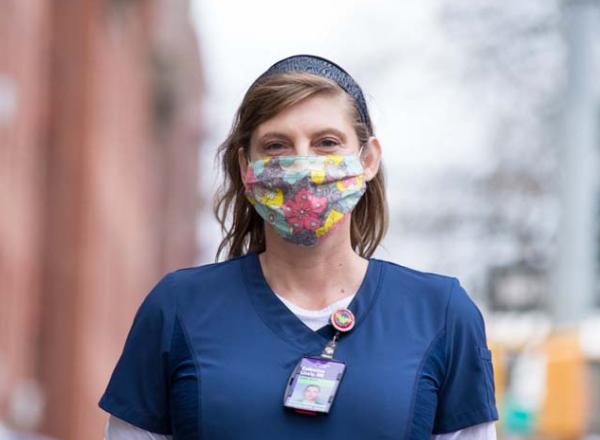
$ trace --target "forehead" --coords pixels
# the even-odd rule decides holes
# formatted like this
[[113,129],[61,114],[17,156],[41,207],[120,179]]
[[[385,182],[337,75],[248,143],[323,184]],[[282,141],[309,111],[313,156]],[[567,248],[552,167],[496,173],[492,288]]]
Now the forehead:
[[326,94],[314,95],[281,111],[271,118],[258,125],[252,135],[251,140],[256,141],[269,132],[275,131],[293,136],[300,134],[307,134],[319,132],[325,128],[334,128],[350,136],[353,131],[353,127],[350,115],[350,104],[342,92],[336,95]]

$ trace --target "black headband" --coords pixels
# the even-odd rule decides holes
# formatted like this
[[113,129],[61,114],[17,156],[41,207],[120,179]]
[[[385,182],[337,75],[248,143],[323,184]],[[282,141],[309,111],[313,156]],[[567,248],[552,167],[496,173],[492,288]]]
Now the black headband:
[[277,62],[270,67],[254,81],[250,88],[263,79],[274,74],[290,72],[295,71],[306,72],[325,77],[334,81],[354,99],[357,104],[361,120],[367,125],[370,135],[373,134],[372,124],[369,115],[365,99],[361,89],[352,77],[341,67],[335,63],[320,56],[304,54],[290,56]]

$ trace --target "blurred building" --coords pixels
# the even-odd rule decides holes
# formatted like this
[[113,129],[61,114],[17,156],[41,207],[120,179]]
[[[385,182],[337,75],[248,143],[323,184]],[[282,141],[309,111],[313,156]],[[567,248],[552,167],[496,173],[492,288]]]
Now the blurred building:
[[188,0],[84,0],[69,2],[38,0],[7,0],[0,2],[0,252],[0,420],[13,429],[35,431],[63,440],[101,438],[106,415],[96,405],[118,358],[134,314],[143,297],[166,270],[193,264],[196,255],[197,169],[201,127],[202,72],[196,36],[188,19]]

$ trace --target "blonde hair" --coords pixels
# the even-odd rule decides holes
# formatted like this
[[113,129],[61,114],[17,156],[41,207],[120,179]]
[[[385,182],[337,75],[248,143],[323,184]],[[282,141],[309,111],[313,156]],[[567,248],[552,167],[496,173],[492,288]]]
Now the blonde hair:
[[[216,254],[216,261],[226,249],[228,258],[235,258],[250,252],[262,252],[265,248],[264,222],[245,197],[243,183],[238,160],[238,148],[243,145],[247,155],[252,133],[262,123],[287,108],[307,98],[317,94],[336,95],[340,93],[346,96],[351,118],[360,145],[366,144],[372,134],[366,123],[362,122],[354,99],[343,90],[337,83],[324,77],[304,72],[290,72],[272,75],[252,86],[246,93],[236,113],[233,125],[228,136],[218,149],[218,156],[223,173],[223,181],[215,197],[214,212],[224,235]],[[366,258],[371,256],[385,234],[388,224],[388,210],[385,195],[383,169],[381,165],[375,177],[366,183],[366,191],[351,214],[351,244],[356,253]],[[228,215],[231,215],[231,221],[228,225]]]

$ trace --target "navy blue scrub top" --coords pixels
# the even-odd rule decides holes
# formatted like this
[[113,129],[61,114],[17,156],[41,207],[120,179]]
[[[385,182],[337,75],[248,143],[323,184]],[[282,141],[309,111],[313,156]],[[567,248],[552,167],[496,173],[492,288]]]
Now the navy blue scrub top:
[[456,278],[417,270],[375,258],[369,259],[367,273],[349,307],[356,316],[355,328],[339,340],[335,357],[348,365],[329,415],[312,416],[296,413],[283,407],[283,394],[290,373],[303,355],[318,354],[334,332],[330,324],[315,332],[302,323],[276,296],[266,282],[256,252],[244,256],[219,263],[177,270],[166,275],[145,298],[136,314],[122,353],[99,404],[106,411],[143,429],[162,434],[172,434],[175,440],[202,439],[328,438],[335,439],[429,439],[430,435],[455,431],[473,425],[497,419],[491,353],[488,349],[482,315]]

